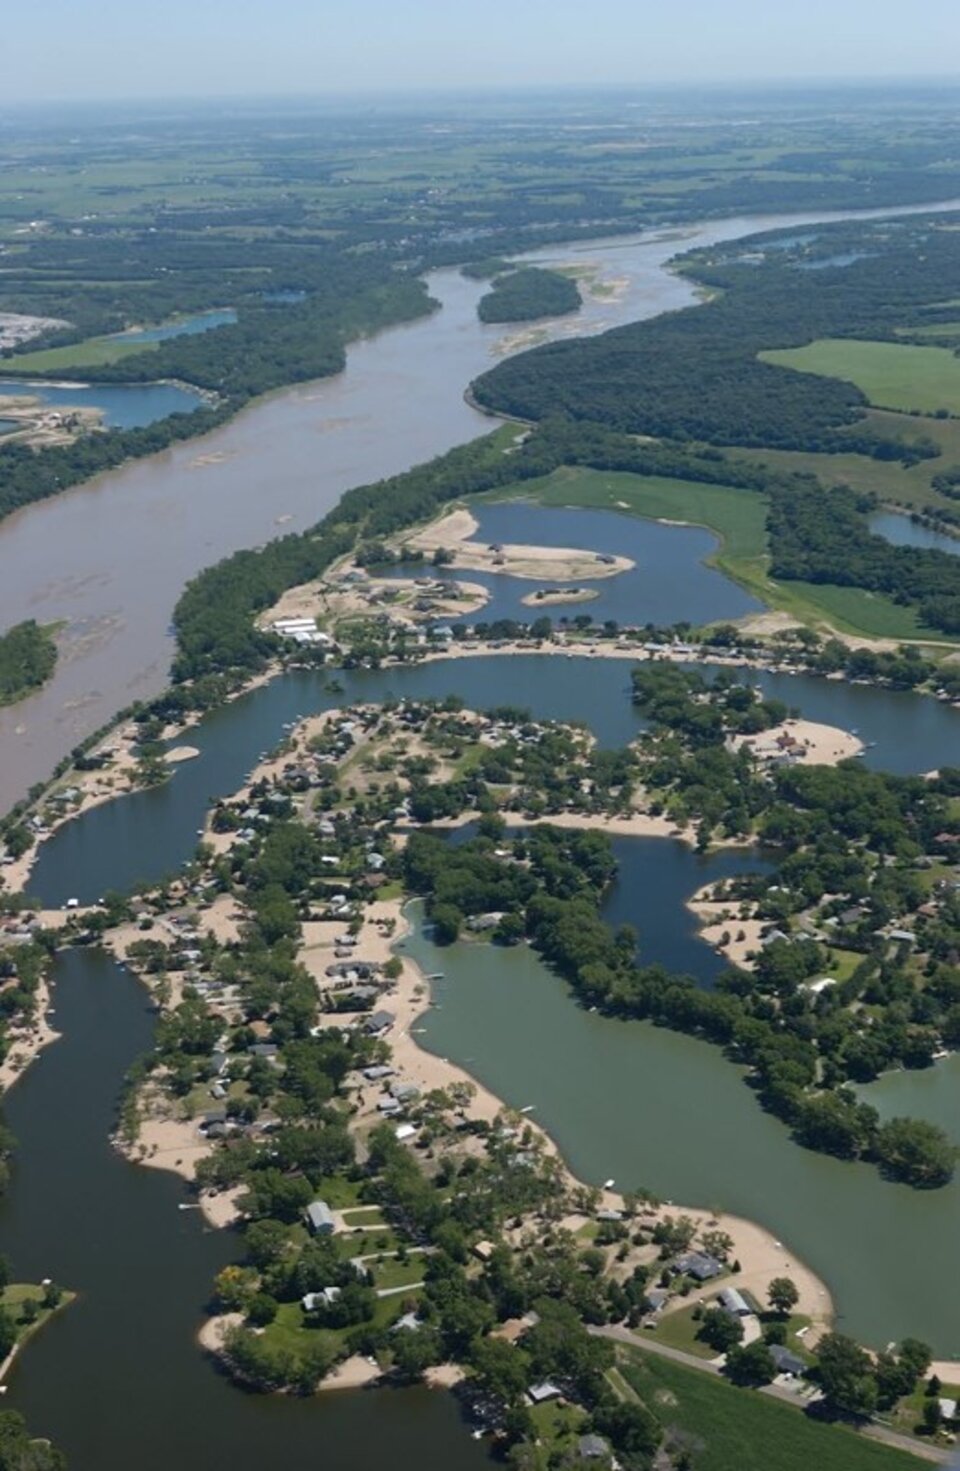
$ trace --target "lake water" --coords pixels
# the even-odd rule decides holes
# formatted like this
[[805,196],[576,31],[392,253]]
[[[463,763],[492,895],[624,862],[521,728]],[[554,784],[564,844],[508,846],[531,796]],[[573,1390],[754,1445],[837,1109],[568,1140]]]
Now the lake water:
[[908,515],[890,511],[882,511],[869,516],[870,530],[894,545],[940,550],[954,556],[960,555],[960,537],[954,537],[917,523]]
[[231,307],[199,313],[190,317],[178,319],[151,327],[126,331],[115,335],[114,340],[131,343],[152,343],[161,342],[182,336],[198,335],[222,326],[235,324],[237,320],[237,311]]
[[0,1204],[0,1247],[29,1281],[49,1277],[78,1291],[80,1297],[33,1341],[11,1371],[6,1405],[24,1412],[34,1433],[55,1438],[74,1471],[169,1471],[229,1466],[234,1471],[259,1471],[272,1466],[307,1467],[321,1464],[329,1471],[359,1471],[388,1464],[397,1471],[421,1471],[425,1465],[477,1471],[489,1464],[485,1450],[466,1434],[452,1397],[427,1390],[329,1394],[310,1399],[245,1395],[219,1375],[194,1342],[215,1273],[239,1252],[233,1236],[206,1228],[198,1211],[177,1209],[189,1197],[177,1176],[128,1164],[109,1144],[123,1073],[152,1044],[153,1026],[144,989],[102,953],[79,949],[56,957],[53,1001],[64,1038],[45,1053],[5,1100],[5,1113],[19,1141],[11,1188]]
[[4,396],[29,397],[38,399],[47,407],[66,410],[81,407],[102,409],[105,427],[124,429],[143,427],[175,413],[189,413],[200,407],[204,398],[199,392],[170,383],[151,383],[138,385],[93,383],[68,386],[61,384],[54,385],[41,381],[0,378],[0,407]]
[[717,537],[702,528],[670,526],[615,512],[573,508],[546,508],[526,501],[481,504],[472,510],[479,527],[472,539],[482,544],[507,543],[573,548],[628,557],[636,564],[633,569],[613,577],[577,580],[576,585],[596,592],[595,598],[581,604],[526,605],[522,600],[532,592],[558,584],[501,574],[420,565],[401,566],[391,577],[429,576],[437,581],[478,583],[489,590],[488,603],[472,617],[452,619],[469,623],[502,619],[529,622],[544,614],[556,623],[585,613],[598,625],[607,620],[666,626],[685,620],[695,625],[711,621],[739,618],[764,606],[704,561],[717,549]]
[[[909,1333],[927,1340],[944,1356],[960,1353],[960,1280],[955,1269],[956,1242],[960,1233],[960,1179],[941,1191],[924,1192],[885,1182],[871,1166],[843,1162],[795,1146],[783,1124],[761,1110],[741,1071],[703,1041],[639,1022],[616,1020],[585,1010],[527,947],[506,949],[473,942],[438,948],[424,934],[413,905],[414,930],[403,946],[427,974],[443,973],[430,987],[437,1006],[423,1014],[418,1040],[431,1051],[462,1065],[515,1108],[534,1107],[533,1117],[551,1133],[576,1175],[597,1185],[613,1177],[618,1189],[650,1188],[662,1198],[729,1210],[765,1224],[822,1277],[835,1297],[840,1329],[876,1346]],[[677,863],[671,880],[663,879],[663,859],[640,850],[621,875],[645,959],[656,959],[656,934],[673,919],[686,928],[684,900],[703,879]],[[955,1138],[958,1059],[932,1102],[924,1083],[935,1074],[893,1075],[865,1090],[878,1108],[888,1087],[893,1095],[886,1112],[949,1113]],[[698,979],[708,983],[714,955],[702,942]]]
[[[302,715],[357,702],[378,703],[392,697],[442,698],[455,693],[472,709],[507,704],[529,709],[536,718],[587,722],[605,748],[623,747],[644,727],[629,697],[631,663],[623,659],[528,655],[481,656],[380,670],[337,671],[340,693],[330,689],[330,677],[321,671],[296,671],[282,676],[206,717],[187,737],[201,756],[177,766],[165,784],[95,808],[63,826],[41,846],[28,891],[48,905],[60,905],[72,896],[91,903],[111,889],[128,890],[178,869],[191,856],[212,799],[234,793],[263,752],[274,748],[284,736],[284,725]],[[906,773],[930,770],[955,760],[960,736],[960,712],[929,698],[803,676],[740,670],[735,675],[816,720],[834,719],[878,744],[866,753],[867,764]]]
[[[181,444],[9,518],[0,525],[0,628],[26,617],[65,624],[57,670],[45,689],[0,713],[0,810],[6,809],[75,745],[126,703],[158,692],[168,679],[171,610],[186,581],[203,567],[237,549],[315,523],[349,487],[391,475],[483,433],[491,424],[463,401],[463,389],[505,350],[523,345],[525,334],[479,323],[475,307],[486,286],[447,270],[430,276],[428,285],[443,309],[430,317],[353,344],[342,375],[271,396],[200,442]],[[624,283],[615,300],[588,296],[577,316],[551,325],[550,336],[594,332],[693,304],[692,284],[665,269],[675,253],[779,227],[801,227],[850,215],[743,216],[677,230],[551,247],[531,254],[531,261],[596,265],[602,277]]]

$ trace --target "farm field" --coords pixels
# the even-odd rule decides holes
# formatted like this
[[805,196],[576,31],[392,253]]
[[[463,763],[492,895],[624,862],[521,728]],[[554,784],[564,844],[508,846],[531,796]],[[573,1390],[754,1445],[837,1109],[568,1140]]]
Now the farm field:
[[621,1373],[632,1390],[655,1408],[662,1419],[699,1447],[695,1459],[697,1471],[806,1471],[813,1465],[820,1471],[916,1471],[921,1463],[912,1455],[872,1442],[847,1429],[811,1421],[799,1410],[752,1391],[733,1388],[721,1379],[638,1350],[625,1349],[619,1361]]
[[764,362],[798,371],[846,380],[855,384],[875,407],[934,414],[939,411],[960,412],[960,360],[946,348],[850,339],[819,339],[801,348],[767,351],[759,355]]

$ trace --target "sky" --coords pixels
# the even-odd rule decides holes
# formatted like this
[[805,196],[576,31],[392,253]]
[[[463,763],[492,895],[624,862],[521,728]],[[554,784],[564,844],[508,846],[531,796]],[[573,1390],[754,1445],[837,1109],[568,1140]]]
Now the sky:
[[19,5],[12,0],[4,9],[0,55],[0,102],[232,96],[330,95],[357,92],[516,88],[524,86],[696,84],[818,79],[941,78],[960,74],[960,0],[763,0],[482,0],[223,0],[39,0]]

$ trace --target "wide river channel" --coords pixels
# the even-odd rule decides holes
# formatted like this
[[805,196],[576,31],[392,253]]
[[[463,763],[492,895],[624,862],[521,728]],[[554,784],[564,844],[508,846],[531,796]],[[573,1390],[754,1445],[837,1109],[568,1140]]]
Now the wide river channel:
[[[352,1468],[482,1467],[487,1455],[465,1435],[450,1397],[421,1391],[328,1395],[309,1401],[244,1396],[221,1379],[192,1343],[213,1274],[235,1251],[230,1236],[206,1230],[177,1178],[127,1164],[108,1144],[123,1073],[152,1039],[152,1020],[139,984],[97,951],[74,950],[55,959],[54,1017],[63,1034],[12,1091],[5,1110],[20,1143],[11,1190],[0,1206],[0,1243],[24,1278],[54,1277],[81,1295],[28,1349],[11,1372],[9,1402],[63,1446],[75,1471],[206,1467],[224,1462],[241,1471],[277,1463]],[[169,655],[168,616],[186,577],[233,549],[315,521],[345,489],[426,459],[486,427],[460,394],[504,342],[475,318],[478,287],[447,271],[430,281],[442,311],[353,347],[341,378],[272,397],[203,442],[178,447],[11,519],[0,528],[0,627],[27,615],[68,621],[64,660],[46,691],[0,717],[0,808],[122,704],[162,687]],[[837,1298],[843,1326],[874,1341],[913,1331],[946,1353],[960,1350],[954,1247],[960,1227],[960,1186],[926,1195],[882,1183],[874,1172],[801,1152],[757,1106],[735,1069],[704,1043],[584,1013],[528,952],[456,947],[439,962],[417,930],[407,943],[444,976],[438,1009],[425,1018],[426,1044],[463,1063],[515,1105],[533,1104],[579,1174],[743,1212],[771,1226],[822,1274]],[[606,745],[626,742],[640,725],[627,697],[629,663],[610,660],[497,656],[343,677],[341,694],[320,674],[290,674],[207,718],[190,739],[202,751],[163,787],[95,810],[45,844],[30,889],[50,902],[92,897],[174,869],[189,856],[210,797],[231,791],[292,718],[346,701],[458,692],[469,704],[518,703],[545,717],[586,718]],[[760,674],[757,682],[811,717],[861,729],[869,763],[907,773],[949,762],[957,747],[957,714],[933,701],[808,678]],[[709,985],[716,961],[694,936],[682,900],[716,869],[671,844],[619,844],[622,868],[610,915],[636,924],[643,954],[676,961]],[[690,286],[663,269],[677,249],[816,218],[732,220],[687,232],[573,248],[622,282],[619,300],[592,300],[568,331],[590,331],[691,303]],[[930,1113],[956,1128],[953,1064],[934,1076],[885,1078],[872,1092],[878,1107]]]
[[[29,616],[45,623],[62,622],[61,657],[54,679],[38,695],[0,712],[0,812],[6,809],[78,742],[135,698],[149,696],[164,687],[171,653],[169,618],[187,579],[226,554],[315,523],[348,488],[394,474],[481,434],[491,424],[462,398],[465,387],[503,352],[521,350],[532,334],[480,324],[475,306],[485,287],[451,270],[432,274],[428,286],[442,308],[428,317],[352,345],[345,372],[331,379],[276,393],[214,433],[121,469],[55,499],[35,505],[0,523],[0,629]],[[776,217],[752,216],[538,251],[530,259],[578,262],[595,268],[601,281],[614,284],[614,296],[588,296],[580,314],[536,328],[538,335],[584,335],[694,303],[692,284],[665,269],[674,254],[777,227],[804,226],[851,216],[826,213]]]

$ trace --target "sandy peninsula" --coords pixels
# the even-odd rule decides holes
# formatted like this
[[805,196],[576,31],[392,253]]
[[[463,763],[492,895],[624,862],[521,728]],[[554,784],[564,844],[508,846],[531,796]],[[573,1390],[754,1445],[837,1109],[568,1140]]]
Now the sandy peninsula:
[[614,557],[574,548],[550,548],[531,545],[507,544],[485,545],[473,539],[480,525],[469,511],[462,507],[447,512],[436,521],[401,538],[399,544],[429,556],[441,549],[452,554],[452,567],[503,573],[520,578],[562,582],[610,577],[632,569],[636,564],[627,557]]

